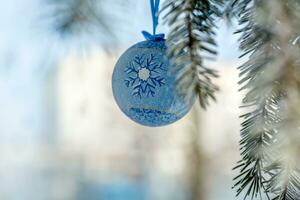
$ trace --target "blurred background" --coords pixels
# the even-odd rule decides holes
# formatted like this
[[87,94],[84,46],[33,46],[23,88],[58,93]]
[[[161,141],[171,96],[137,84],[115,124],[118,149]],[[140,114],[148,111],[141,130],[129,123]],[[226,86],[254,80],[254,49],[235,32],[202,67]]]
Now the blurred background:
[[[128,1],[90,0],[2,0],[0,6],[0,177],[0,200],[230,200],[234,199],[235,193],[231,188],[233,178],[236,173],[231,170],[239,159],[239,116],[241,112],[239,108],[242,94],[238,92],[238,72],[236,68],[240,63],[236,37],[233,33],[234,25],[229,26],[224,20],[219,22],[220,28],[217,32],[219,47],[218,59],[208,65],[219,70],[221,77],[216,81],[222,90],[218,94],[218,102],[211,105],[207,111],[200,109],[197,103],[189,114],[181,120],[170,126],[159,128],[147,128],[134,123],[122,114],[112,97],[111,82],[112,72],[117,59],[129,46],[143,40],[141,30],[152,30],[149,0]],[[160,32],[168,33],[168,27],[162,24],[159,28]]]

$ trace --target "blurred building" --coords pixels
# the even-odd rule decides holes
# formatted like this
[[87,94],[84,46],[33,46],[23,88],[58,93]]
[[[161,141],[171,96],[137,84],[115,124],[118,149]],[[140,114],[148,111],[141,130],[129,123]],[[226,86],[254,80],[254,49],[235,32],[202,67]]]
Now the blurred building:
[[0,199],[9,200],[21,200],[25,199],[38,200],[128,200],[225,200],[233,199],[234,193],[230,187],[233,174],[231,170],[238,158],[238,136],[239,122],[238,118],[240,98],[236,84],[237,80],[237,72],[230,64],[220,65],[221,77],[218,81],[221,88],[218,98],[218,103],[214,104],[206,111],[200,110],[197,105],[185,118],[170,126],[159,128],[147,128],[136,124],[123,115],[113,100],[111,88],[111,76],[116,57],[97,51],[82,57],[76,54],[70,55],[60,63],[56,71],[52,73],[44,79],[33,79],[34,75],[28,75],[26,81],[9,83],[10,77],[1,79],[2,88],[8,89],[1,93],[3,107],[1,116],[0,175]]
[[[114,101],[112,96],[110,79],[116,58],[97,51],[87,56],[83,60],[74,55],[66,59],[58,69],[57,80],[57,128],[54,140],[60,159],[55,162],[63,163],[65,171],[72,171],[68,178],[58,179],[58,183],[63,184],[67,181],[70,188],[62,193],[57,193],[59,199],[65,199],[71,194],[80,199],[105,199],[109,200],[122,199],[154,199],[158,200],[219,199],[227,195],[229,200],[233,194],[230,188],[232,174],[231,169],[238,159],[237,147],[239,122],[238,117],[239,113],[238,106],[240,101],[236,84],[237,80],[237,72],[233,67],[221,66],[222,78],[218,81],[221,88],[219,95],[219,102],[211,106],[208,111],[201,111],[195,106],[194,110],[186,117],[173,125],[161,128],[147,128],[136,124],[123,115]],[[62,170],[58,166],[58,171]]]

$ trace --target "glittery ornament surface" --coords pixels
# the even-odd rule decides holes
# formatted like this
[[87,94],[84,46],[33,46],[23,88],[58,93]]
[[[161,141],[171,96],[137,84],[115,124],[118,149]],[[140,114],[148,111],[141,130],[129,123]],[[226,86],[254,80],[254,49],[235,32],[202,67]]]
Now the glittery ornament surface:
[[173,123],[184,116],[190,109],[191,105],[186,103],[182,98],[177,95],[175,82],[176,74],[172,73],[169,67],[169,61],[166,55],[166,49],[165,40],[151,41],[153,40],[148,40],[136,44],[130,48],[121,56],[116,65],[113,73],[112,82],[113,93],[116,101],[121,110],[130,118],[137,123],[147,126],[161,126]]

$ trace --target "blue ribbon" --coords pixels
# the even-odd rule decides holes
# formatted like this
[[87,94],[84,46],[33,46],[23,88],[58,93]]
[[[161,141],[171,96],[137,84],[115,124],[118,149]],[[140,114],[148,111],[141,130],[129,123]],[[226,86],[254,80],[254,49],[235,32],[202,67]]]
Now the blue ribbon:
[[156,34],[156,29],[158,25],[158,21],[159,17],[158,15],[159,9],[160,0],[150,0],[152,16],[153,26],[153,34],[150,34],[150,33],[146,31],[142,31],[142,33],[144,36],[146,40],[164,40],[165,35],[163,34]]
[[157,34],[156,33],[156,29],[158,25],[158,21],[159,15],[158,17],[159,8],[160,0],[150,0],[151,8],[152,15],[153,25],[153,35]]

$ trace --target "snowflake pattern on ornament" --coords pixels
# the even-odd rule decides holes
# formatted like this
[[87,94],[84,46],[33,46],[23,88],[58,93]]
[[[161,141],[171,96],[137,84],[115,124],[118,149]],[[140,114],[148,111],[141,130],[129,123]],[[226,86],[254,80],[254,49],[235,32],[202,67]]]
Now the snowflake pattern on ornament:
[[125,79],[125,85],[128,87],[132,87],[133,90],[132,95],[137,97],[142,98],[142,96],[147,96],[147,97],[151,96],[154,97],[155,93],[155,89],[164,85],[165,83],[165,79],[161,76],[163,71],[166,71],[163,67],[162,63],[157,62],[157,60],[153,54],[150,54],[148,58],[144,54],[140,56],[136,56],[132,62],[125,68],[125,72],[128,76],[129,77]]

